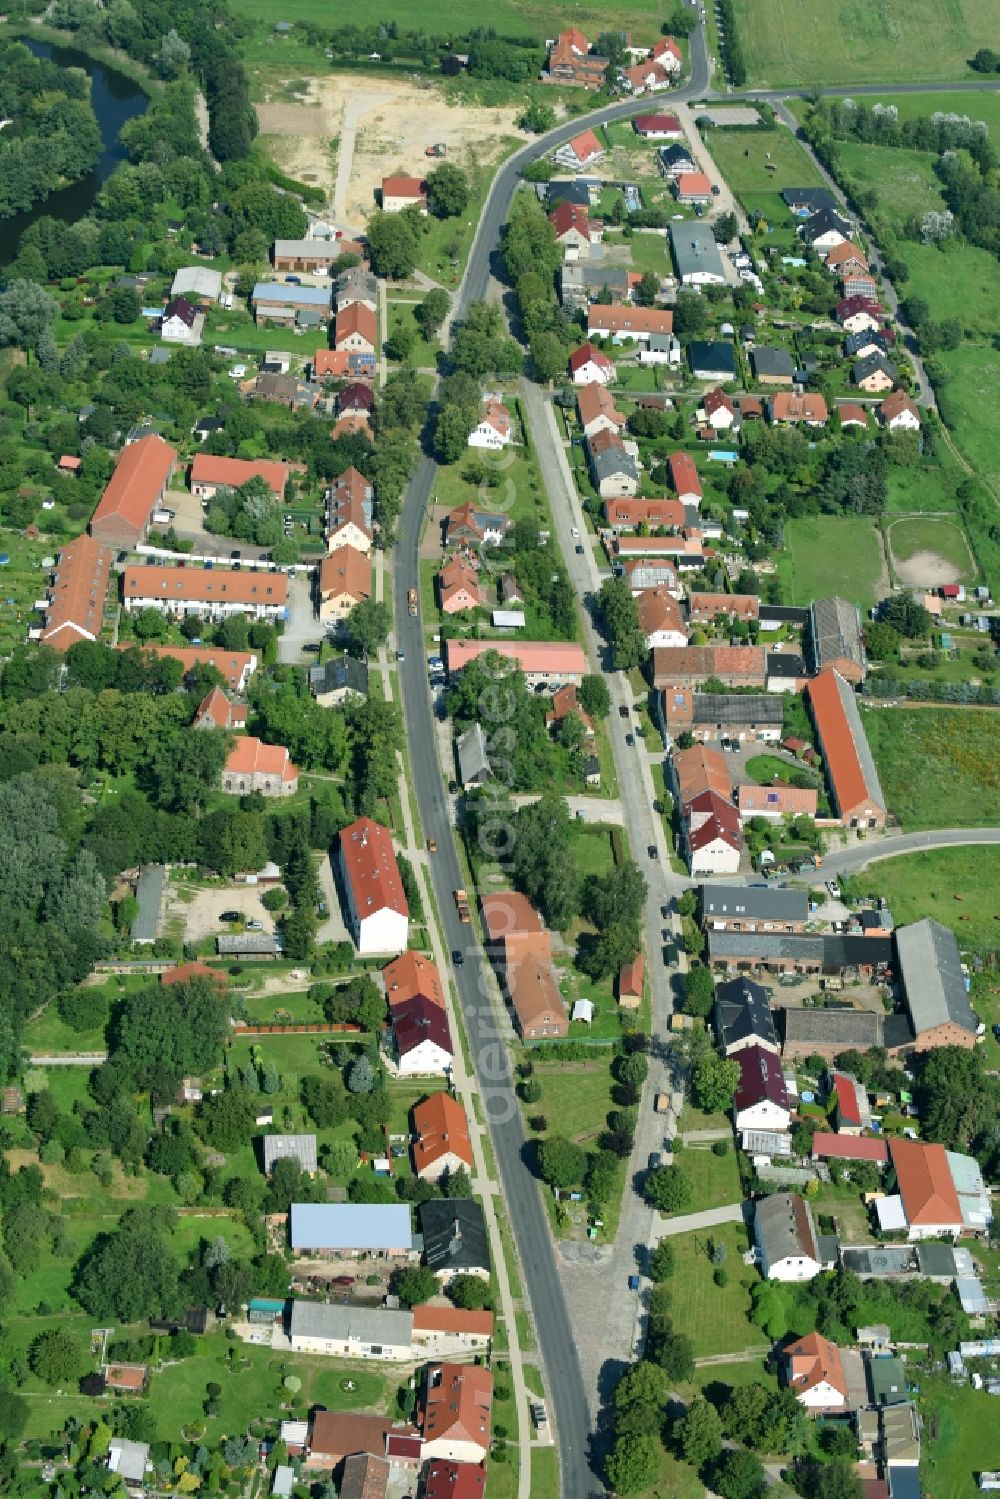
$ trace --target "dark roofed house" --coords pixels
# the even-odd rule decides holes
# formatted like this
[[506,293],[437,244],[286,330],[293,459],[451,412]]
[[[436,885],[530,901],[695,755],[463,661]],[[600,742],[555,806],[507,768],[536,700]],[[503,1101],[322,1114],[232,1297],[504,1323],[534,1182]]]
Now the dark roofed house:
[[906,1004],[915,1037],[915,1050],[922,1051],[945,1045],[972,1048],[977,1042],[979,1023],[969,1000],[957,941],[953,932],[937,921],[926,919],[895,930],[896,949]]
[[740,1077],[734,1097],[734,1117],[737,1130],[787,1130],[790,1121],[791,1109],[782,1071],[781,1061],[775,1053],[757,1044],[751,1044],[735,1053],[734,1058],[740,1067]]
[[811,188],[786,188],[781,191],[781,196],[787,207],[794,213],[812,214],[824,209],[835,211],[837,207],[837,201],[832,193],[826,188],[809,187]]
[[727,1056],[733,1056],[748,1046],[757,1046],[773,1053],[778,1053],[779,1045],[767,990],[745,977],[739,977],[717,987],[713,1021],[719,1046]]
[[336,705],[350,697],[367,698],[369,685],[368,668],[365,664],[346,654],[342,657],[335,657],[320,665],[309,668],[309,688],[322,707]]
[[340,1499],[385,1499],[392,1470],[385,1458],[369,1453],[351,1453],[345,1458],[339,1493]]
[[688,354],[691,370],[695,377],[701,379],[712,379],[724,382],[735,379],[735,352],[732,343],[716,341],[694,341],[688,344]]
[[451,1198],[431,1200],[420,1205],[418,1211],[426,1264],[444,1285],[455,1275],[471,1274],[488,1279],[492,1270],[485,1221],[481,1205],[473,1199]]
[[833,247],[851,238],[851,224],[834,209],[824,207],[811,214],[801,229],[801,236],[805,244],[819,251]]
[[809,918],[809,900],[807,889],[774,885],[726,885],[713,883],[701,886],[701,905],[703,926],[720,930],[778,932],[802,932]]
[[768,385],[792,385],[796,365],[787,350],[780,348],[764,347],[757,345],[750,356],[754,376],[758,383]]
[[785,1281],[803,1281],[812,1279],[824,1268],[810,1205],[796,1193],[779,1193],[756,1202],[754,1216],[754,1234],[763,1278]]

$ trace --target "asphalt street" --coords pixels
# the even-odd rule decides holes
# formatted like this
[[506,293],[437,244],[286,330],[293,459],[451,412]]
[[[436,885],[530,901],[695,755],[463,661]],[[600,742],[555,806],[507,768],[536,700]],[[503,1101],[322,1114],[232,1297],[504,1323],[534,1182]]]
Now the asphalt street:
[[869,842],[860,842],[848,848],[836,850],[826,855],[819,865],[817,873],[824,877],[854,873],[871,863],[899,855],[943,848],[1000,843],[1000,828],[970,828],[966,829],[941,829],[890,836]]

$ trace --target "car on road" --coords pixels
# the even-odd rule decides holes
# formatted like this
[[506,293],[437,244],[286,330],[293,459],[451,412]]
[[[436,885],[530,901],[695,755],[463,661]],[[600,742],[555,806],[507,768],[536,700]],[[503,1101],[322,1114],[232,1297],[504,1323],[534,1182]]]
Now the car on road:
[[834,898],[840,898],[840,888],[837,881],[832,879],[825,882],[825,887],[829,894]]
[[648,1161],[648,1169],[651,1170],[657,1169],[661,1164],[662,1157],[660,1152],[654,1151],[649,1154]]
[[582,544],[577,544],[575,547],[575,555],[584,555],[584,548]]
[[648,856],[650,860],[658,860],[658,850],[655,844],[648,846]]
[[227,910],[220,913],[220,921],[224,923],[237,922],[242,920],[242,913],[237,910]]
[[461,949],[454,949],[452,952],[452,960],[455,966],[459,967],[464,965],[464,955]]
[[426,841],[426,848],[429,853],[436,853],[438,845],[436,839],[432,838],[428,838]]
[[327,914],[327,908],[325,900],[320,900],[317,905],[317,914],[321,917],[325,917]]
[[571,535],[574,539],[578,539],[580,536],[580,531],[576,526],[571,529]]
[[630,715],[630,711],[628,705],[620,705],[618,710],[621,718],[628,719]]
[[635,738],[634,733],[628,732],[625,737],[625,742],[628,747],[635,747]]
[[405,655],[403,651],[397,650],[395,654],[395,658],[397,662],[403,662],[405,659]]

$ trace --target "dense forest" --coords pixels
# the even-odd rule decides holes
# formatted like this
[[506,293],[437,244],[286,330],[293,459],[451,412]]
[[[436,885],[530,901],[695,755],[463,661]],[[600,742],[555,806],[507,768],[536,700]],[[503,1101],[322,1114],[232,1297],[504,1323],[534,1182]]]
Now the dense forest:
[[23,44],[0,43],[0,168],[0,219],[24,211],[66,182],[84,177],[95,166],[102,140],[90,101],[88,80],[81,70],[65,69],[49,61],[35,58]]

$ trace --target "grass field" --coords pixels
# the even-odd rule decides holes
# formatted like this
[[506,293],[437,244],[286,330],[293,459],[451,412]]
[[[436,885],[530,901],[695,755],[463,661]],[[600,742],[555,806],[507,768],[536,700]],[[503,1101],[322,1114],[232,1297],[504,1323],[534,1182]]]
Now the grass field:
[[696,1146],[684,1149],[677,1158],[678,1163],[691,1181],[693,1189],[692,1205],[689,1211],[699,1211],[736,1202],[743,1197],[735,1153],[731,1147],[725,1156],[715,1156],[710,1147]]
[[596,1148],[597,1137],[605,1129],[607,1115],[612,1107],[612,1082],[607,1057],[602,1057],[592,1062],[536,1062],[535,1074],[542,1086],[542,1098],[530,1111],[545,1114],[549,1127],[547,1133],[562,1135],[590,1149]]
[[939,827],[987,826],[1000,824],[1000,720],[988,712],[938,708],[925,710],[874,709],[863,712],[863,720],[889,808],[906,830]]
[[850,887],[859,895],[879,895],[887,901],[898,927],[929,916],[954,930],[961,944],[993,949],[1000,939],[1000,847],[982,846],[923,851],[879,862],[854,877]]
[[984,1470],[995,1469],[1000,1459],[1000,1447],[989,1395],[968,1385],[956,1387],[942,1378],[923,1381],[922,1415],[924,1419],[921,1472],[926,1482],[926,1492],[933,1493],[935,1499],[970,1499],[979,1492],[976,1474]]
[[866,7],[855,0],[832,0],[824,7],[803,5],[800,0],[734,0],[737,23],[751,84],[802,86],[844,83],[944,80],[974,77],[966,61],[980,47],[994,45],[996,12],[993,0],[953,0],[945,7],[936,0],[877,0]]
[[[775,756],[763,754],[752,756],[746,763],[746,772],[753,780],[762,785],[771,785],[776,781],[790,786],[796,783],[792,779],[805,773],[808,777],[808,771],[802,765],[793,765]],[[815,782],[818,786],[819,777],[810,777]]]
[[[995,485],[1000,479],[1000,412],[993,396],[1000,381],[1000,352],[991,345],[966,343],[957,349],[938,356],[952,378],[937,394],[942,414],[952,432],[958,446],[976,470]],[[1000,327],[999,314],[993,328]]]
[[940,457],[948,463],[927,462],[913,468],[891,465],[888,470],[888,511],[902,513],[951,511],[955,509],[955,489],[959,472],[948,450],[942,447]]
[[871,96],[870,103],[879,102],[896,106],[900,122],[939,112],[959,111],[975,120],[984,120],[993,135],[1000,135],[1000,93],[984,89],[973,94],[965,93],[959,103],[953,93],[886,94],[881,96]]
[[780,195],[781,188],[792,185],[805,187],[822,185],[822,179],[811,159],[789,130],[731,130],[716,128],[705,133],[706,144],[727,182],[748,213],[758,209],[772,223],[790,222],[790,215]]
[[[742,1255],[747,1246],[746,1233],[740,1225],[728,1224],[711,1229],[711,1234],[693,1233],[679,1235],[670,1239],[676,1255],[676,1267],[669,1283],[675,1331],[692,1338],[695,1356],[733,1353],[760,1346],[763,1354],[768,1345],[762,1332],[751,1324],[748,1318],[750,1303],[749,1288],[757,1279],[756,1272],[742,1265]],[[723,1289],[715,1286],[707,1246],[708,1237],[726,1244],[728,1283]]]
[[873,522],[861,517],[815,517],[790,520],[785,528],[785,550],[777,557],[778,573],[784,587],[784,603],[807,604],[817,598],[839,593],[865,609],[874,601],[883,566],[880,538]]
[[[901,519],[892,523],[888,533],[893,565],[906,564],[923,553],[932,553],[955,570],[957,581],[972,581],[976,575],[976,568],[964,535],[959,524],[944,518],[922,517]],[[922,580],[914,574],[913,578],[907,576],[905,580],[916,585]]]
[[[634,30],[651,43],[657,36],[663,11],[657,0],[611,0],[611,4],[600,4],[595,0],[584,0],[579,4],[544,4],[539,0],[502,0],[489,14],[489,23],[500,35],[536,37],[540,43],[562,26],[575,25],[595,36],[613,20],[616,26]],[[482,13],[467,0],[392,0],[378,14],[379,20],[396,22],[401,31],[411,30],[459,36],[484,23]],[[323,0],[291,0],[281,14],[290,21],[308,21],[322,27],[347,23],[348,17],[333,13]],[[235,13],[270,23],[276,18],[272,0],[235,0]],[[275,52],[284,44],[278,43]]]
[[886,214],[898,228],[911,216],[943,208],[943,201],[939,183],[934,171],[935,155],[930,152],[894,149],[845,140],[837,143],[837,154],[859,191],[876,191],[880,211]]

